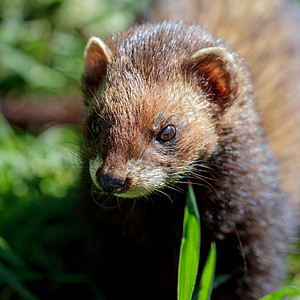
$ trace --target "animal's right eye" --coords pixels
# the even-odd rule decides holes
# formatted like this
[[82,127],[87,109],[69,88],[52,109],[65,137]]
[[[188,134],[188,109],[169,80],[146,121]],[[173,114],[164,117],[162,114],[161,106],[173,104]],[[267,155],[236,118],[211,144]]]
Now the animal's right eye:
[[98,122],[95,118],[92,123],[91,128],[93,132],[93,133],[98,134],[100,130],[100,127]]
[[156,139],[161,143],[164,143],[172,141],[175,138],[176,134],[176,128],[172,125],[168,125],[158,134]]

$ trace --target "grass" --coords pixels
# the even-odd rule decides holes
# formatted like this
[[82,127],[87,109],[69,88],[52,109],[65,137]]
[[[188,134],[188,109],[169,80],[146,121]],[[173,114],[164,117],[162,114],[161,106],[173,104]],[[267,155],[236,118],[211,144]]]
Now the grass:
[[[194,193],[191,185],[190,184],[188,191],[184,217],[183,226],[183,233],[180,252],[178,276],[178,300],[210,300],[214,284],[216,260],[216,247],[215,243],[211,243],[211,248],[209,253],[201,275],[200,283],[196,283],[198,268],[200,257],[200,218]],[[299,295],[299,291],[294,287],[287,287],[280,290],[276,291],[269,295],[265,296],[258,300],[279,300],[286,295]]]

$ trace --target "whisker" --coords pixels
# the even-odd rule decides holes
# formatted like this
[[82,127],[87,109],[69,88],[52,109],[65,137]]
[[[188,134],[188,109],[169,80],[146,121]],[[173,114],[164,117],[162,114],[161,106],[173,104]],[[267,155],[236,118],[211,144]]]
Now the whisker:
[[173,202],[173,201],[170,196],[170,195],[160,189],[158,189],[155,191],[157,194],[161,194],[165,196],[169,199],[172,204]]
[[130,215],[133,211],[136,203],[136,199],[133,199],[133,204],[129,213]]
[[235,231],[238,241],[241,252],[244,267],[245,275],[247,275],[247,270],[248,272],[246,257],[245,253],[243,249],[243,246],[240,235],[236,226],[235,222],[231,219],[231,220],[233,223],[235,230]]
[[100,107],[100,104],[98,99],[93,91],[90,87],[88,87],[90,92],[91,92],[92,95],[97,105]]
[[92,132],[90,128],[87,123],[87,122],[84,121],[83,123],[85,127],[86,127],[93,139],[93,141],[96,145],[96,140],[93,133]]
[[190,176],[192,176],[192,178],[199,179],[201,179],[199,180],[204,179],[213,181],[217,182],[218,180],[214,177],[216,176],[209,177],[205,176],[200,173],[194,172],[189,173]]

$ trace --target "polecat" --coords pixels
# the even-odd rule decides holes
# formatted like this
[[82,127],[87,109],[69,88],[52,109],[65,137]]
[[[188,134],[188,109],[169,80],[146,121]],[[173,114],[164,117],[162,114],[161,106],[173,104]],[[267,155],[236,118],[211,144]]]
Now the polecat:
[[107,299],[129,298],[134,299],[176,299],[177,270],[187,179],[192,182],[200,211],[202,236],[201,257],[204,258],[212,241],[217,245],[217,274],[230,274],[230,279],[213,292],[213,299],[257,299],[279,287],[283,279],[284,262],[292,221],[288,198],[283,187],[278,159],[273,154],[259,114],[254,90],[246,61],[219,38],[214,37],[198,25],[189,25],[182,22],[146,23],[132,28],[109,39],[105,43],[98,38],[92,37],[86,47],[84,57],[83,91],[85,96],[86,114],[83,124],[83,190],[82,201],[89,225],[86,230],[91,242],[92,262],[97,283]]

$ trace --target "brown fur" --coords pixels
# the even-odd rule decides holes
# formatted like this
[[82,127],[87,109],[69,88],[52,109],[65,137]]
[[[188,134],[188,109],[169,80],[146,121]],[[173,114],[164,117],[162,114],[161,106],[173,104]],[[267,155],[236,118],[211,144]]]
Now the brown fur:
[[299,211],[300,183],[298,174],[300,169],[300,157],[299,153],[300,143],[300,103],[299,99],[300,89],[299,79],[300,75],[300,39],[298,34],[300,26],[299,18],[296,17],[295,11],[299,11],[298,7],[294,7],[290,1],[270,0],[256,0],[252,1],[236,0],[215,1],[205,0],[187,0],[183,1],[171,0],[158,1],[153,9],[149,12],[147,18],[152,21],[156,21],[168,19],[199,23],[212,33],[222,38],[245,58],[249,64],[257,98],[258,106],[262,116],[262,121],[272,148],[281,164],[280,173],[283,186],[290,196],[290,202],[294,209]]
[[[272,152],[263,128],[246,63],[220,39],[215,39],[199,26],[192,26],[174,22],[155,23],[135,27],[106,41],[106,47],[111,51],[107,55],[104,48],[97,55],[86,53],[87,60],[94,66],[96,58],[101,67],[94,73],[99,82],[99,88],[95,88],[95,81],[87,63],[84,78],[85,101],[88,107],[83,129],[85,145],[83,156],[83,208],[88,219],[86,233],[90,237],[95,278],[107,299],[127,298],[134,299],[175,299],[178,258],[187,178],[191,180],[194,186],[201,217],[202,242],[201,256],[203,260],[211,242],[215,241],[217,245],[217,274],[230,274],[232,278],[213,292],[214,299],[257,299],[280,286],[283,276],[284,263],[291,223],[288,199],[282,189],[279,176],[286,173],[285,164],[282,173]],[[106,178],[125,182],[117,200],[103,192]],[[176,139],[164,145],[156,141],[159,133],[168,125],[174,125],[177,131]],[[222,50],[224,57],[218,55],[196,58],[197,51],[211,47]],[[100,207],[90,200],[90,188],[94,183],[100,188],[91,195]],[[234,61],[231,67],[226,60],[226,53],[230,53]],[[287,190],[296,190],[296,182],[290,185],[283,183]],[[97,134],[91,132],[98,121]]]

